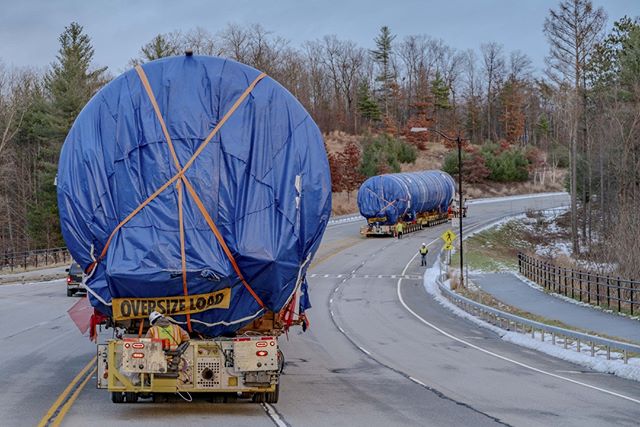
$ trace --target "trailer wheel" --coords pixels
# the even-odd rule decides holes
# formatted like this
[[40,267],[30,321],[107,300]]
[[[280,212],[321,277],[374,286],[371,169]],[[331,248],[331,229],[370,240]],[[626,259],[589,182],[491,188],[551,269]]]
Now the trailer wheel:
[[131,392],[125,392],[125,398],[126,402],[131,403],[135,403],[137,402],[139,397],[138,394],[139,393]]
[[227,394],[226,394],[224,399],[225,403],[237,403],[238,397],[237,393],[229,393]]
[[125,399],[125,397],[123,393],[121,392],[112,392],[111,395],[111,399],[113,403],[123,403]]
[[68,297],[72,297],[74,294],[73,290],[69,289],[67,289],[67,295]]
[[223,393],[217,392],[219,393],[211,393],[209,400],[212,403],[225,403],[225,397],[224,393]]
[[278,402],[279,396],[279,384],[280,383],[276,384],[275,391],[271,392],[268,392],[264,393],[265,399],[264,397],[264,402],[267,403],[274,404]]

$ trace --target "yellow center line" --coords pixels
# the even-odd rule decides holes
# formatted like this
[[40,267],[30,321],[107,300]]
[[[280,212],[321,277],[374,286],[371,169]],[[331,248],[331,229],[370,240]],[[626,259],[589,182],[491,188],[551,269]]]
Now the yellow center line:
[[97,371],[97,367],[94,367],[92,371],[88,374],[84,380],[76,389],[72,395],[63,406],[55,419],[51,425],[51,427],[57,427],[60,425],[66,414],[73,404],[87,383]]
[[[59,413],[50,425],[52,427],[58,427],[67,413],[89,380],[97,370],[97,366],[87,375],[79,386],[75,390],[68,400],[65,401],[70,392],[96,361],[96,357],[93,357],[89,362],[76,376],[59,396],[39,423],[37,427],[43,427],[48,426],[54,414],[59,408]],[[337,242],[339,246],[335,248],[335,250],[321,258],[316,260],[309,268],[316,267],[342,251],[353,246],[361,241],[360,239],[345,238]],[[340,245],[344,241],[347,244]],[[347,243],[350,239],[353,242]]]
[[65,389],[59,396],[39,423],[36,427],[43,427],[47,426],[51,418],[61,405],[75,386],[91,367],[92,365],[96,363],[97,358],[95,355],[80,372],[74,378]]
[[338,244],[352,240],[351,243],[343,244],[345,245],[340,245],[334,248],[333,252],[330,253],[322,257],[315,260],[312,263],[309,268],[310,269],[314,268],[318,266],[334,256],[340,252],[353,246],[362,241],[361,239],[346,238],[340,240],[336,242]]

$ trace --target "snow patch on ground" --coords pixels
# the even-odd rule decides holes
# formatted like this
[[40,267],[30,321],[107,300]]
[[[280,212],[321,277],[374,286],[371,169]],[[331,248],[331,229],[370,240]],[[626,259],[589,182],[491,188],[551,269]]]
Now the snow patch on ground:
[[488,198],[472,199],[468,200],[466,204],[479,204],[492,203],[503,200],[506,201],[510,201],[526,199],[530,199],[555,196],[568,195],[568,193],[564,192],[554,192],[550,193],[537,193],[525,195],[515,196],[508,196]]
[[[495,332],[504,340],[530,349],[536,350],[555,357],[593,369],[594,371],[613,374],[623,378],[640,381],[640,358],[629,359],[628,364],[624,364],[621,353],[611,352],[611,360],[606,360],[606,350],[597,351],[595,357],[591,357],[589,345],[583,345],[580,352],[577,351],[577,345],[573,343],[566,349],[562,346],[552,344],[550,334],[546,334],[543,341],[541,333],[535,332],[533,339],[530,334],[524,334],[511,331],[506,331],[482,320],[466,312],[449,301],[441,292],[437,284],[437,280],[440,274],[440,268],[437,261],[433,266],[425,271],[424,278],[424,288],[440,304],[458,316],[467,319],[480,326]],[[563,339],[556,339],[557,344],[564,345]],[[450,283],[448,279],[443,285],[450,288]]]
[[28,285],[49,286],[54,285],[58,285],[62,284],[66,282],[66,279],[53,279],[55,280],[41,281],[30,282],[20,283],[14,283],[0,284],[3,288],[8,287],[18,287]]
[[572,253],[572,245],[570,242],[560,241],[556,241],[551,247],[547,243],[543,244],[537,244],[535,250],[535,254],[539,256],[555,258],[561,255],[563,256],[570,257]]

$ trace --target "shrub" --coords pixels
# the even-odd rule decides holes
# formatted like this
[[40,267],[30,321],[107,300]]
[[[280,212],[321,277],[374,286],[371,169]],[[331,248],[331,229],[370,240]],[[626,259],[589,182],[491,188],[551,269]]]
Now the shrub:
[[363,144],[363,151],[362,160],[360,166],[360,171],[364,176],[368,177],[384,173],[393,173],[400,172],[400,163],[414,163],[417,157],[417,149],[406,143],[387,134],[382,134],[374,137],[370,136],[365,137]]
[[[515,147],[504,148],[494,143],[488,142],[483,144],[479,151],[463,152],[463,177],[466,182],[481,182],[487,179],[491,181],[504,182],[527,181],[529,177],[529,170],[530,162],[525,151]],[[446,155],[443,167],[443,170],[453,175],[458,173],[457,151],[455,150]]]

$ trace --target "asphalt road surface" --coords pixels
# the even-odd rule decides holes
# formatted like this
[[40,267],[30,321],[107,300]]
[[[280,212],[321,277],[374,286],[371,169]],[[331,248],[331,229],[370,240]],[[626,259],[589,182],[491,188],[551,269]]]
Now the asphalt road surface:
[[[429,256],[431,265],[441,244],[437,237],[449,226],[442,225],[407,235],[402,239],[365,239],[357,235],[361,222],[330,225],[309,274],[313,308],[308,312],[312,327],[305,333],[295,330],[280,341],[287,361],[281,385],[280,402],[272,406],[252,403],[216,404],[205,402],[140,403],[113,405],[107,391],[95,389],[95,378],[91,378],[64,410],[62,426],[180,425],[269,426],[386,426],[517,425],[523,426],[598,425],[637,425],[640,418],[640,384],[588,369],[501,341],[496,334],[455,316],[430,298],[423,289],[421,277],[424,269],[415,255],[421,243],[432,243]],[[36,426],[62,392],[95,354],[95,346],[79,333],[65,312],[77,299],[66,297],[63,280],[55,282],[0,286],[0,319],[3,350],[0,354],[2,394],[0,398],[0,426]],[[470,205],[466,226],[473,227],[529,209],[547,208],[567,204],[567,196],[547,196]]]

